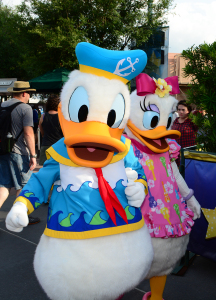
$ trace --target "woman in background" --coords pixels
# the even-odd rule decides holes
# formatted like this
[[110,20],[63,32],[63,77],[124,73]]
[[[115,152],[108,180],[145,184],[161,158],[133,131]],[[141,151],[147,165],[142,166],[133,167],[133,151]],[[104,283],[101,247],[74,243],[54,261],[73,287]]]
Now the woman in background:
[[63,137],[63,134],[60,125],[58,117],[58,106],[60,102],[60,99],[58,95],[52,94],[54,95],[50,95],[47,101],[45,110],[45,114],[42,114],[39,123],[39,127],[42,137],[42,145],[40,151],[39,165],[43,165],[47,158],[46,157],[45,151],[56,142]]
[[[173,130],[177,130],[181,132],[181,137],[177,139],[176,140],[179,145],[183,148],[196,145],[196,134],[198,130],[198,128],[188,117],[188,116],[192,110],[191,106],[185,101],[187,100],[182,100],[178,102],[177,107],[177,112],[179,116],[174,121],[172,127]],[[180,160],[179,157],[176,161],[178,166],[180,164]]]

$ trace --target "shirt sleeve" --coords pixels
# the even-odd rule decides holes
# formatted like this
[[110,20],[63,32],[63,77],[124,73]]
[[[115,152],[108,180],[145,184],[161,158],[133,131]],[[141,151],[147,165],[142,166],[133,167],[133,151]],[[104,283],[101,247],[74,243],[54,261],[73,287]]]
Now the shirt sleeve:
[[24,203],[27,206],[28,210],[28,214],[32,213],[35,209],[39,207],[42,203],[46,203],[48,198],[49,193],[52,186],[55,181],[60,180],[60,170],[59,163],[57,162],[52,158],[51,158],[45,162],[43,168],[37,173],[33,173],[27,184],[24,187],[15,202],[19,201]]
[[167,139],[167,140],[169,147],[169,152],[170,160],[172,161],[174,161],[179,158],[181,146],[174,140],[172,139]]
[[130,144],[130,148],[128,154],[125,156],[124,161],[125,168],[130,168],[138,173],[138,179],[135,181],[142,183],[145,187],[145,192],[147,195],[148,191],[147,178],[146,178],[143,167],[142,166],[139,162],[138,158],[134,155],[133,148]]
[[22,117],[23,123],[23,127],[28,126],[34,127],[33,126],[33,113],[32,108],[28,105],[26,105],[25,109],[23,111],[23,119]]

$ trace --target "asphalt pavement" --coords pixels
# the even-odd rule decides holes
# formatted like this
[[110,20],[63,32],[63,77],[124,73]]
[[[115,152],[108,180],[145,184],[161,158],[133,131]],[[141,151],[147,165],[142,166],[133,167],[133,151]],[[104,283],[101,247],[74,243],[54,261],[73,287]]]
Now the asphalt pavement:
[[[47,213],[48,205],[43,205],[37,210],[32,213],[32,217],[36,216],[40,218],[41,222],[37,224],[28,226],[20,233],[14,233],[7,230],[5,226],[5,218],[11,207],[15,199],[15,193],[13,189],[0,211],[0,238],[1,244],[0,257],[0,300],[44,300],[49,299],[43,291],[38,282],[34,273],[33,266],[33,259],[36,247],[45,228],[46,224]],[[216,262],[200,256],[196,256],[187,269],[183,276],[174,275],[172,274],[168,276],[164,292],[164,300],[216,300]],[[149,284],[148,280],[144,280],[139,286],[123,296],[122,300],[142,300],[143,295],[150,290]],[[38,171],[39,167],[35,170]]]

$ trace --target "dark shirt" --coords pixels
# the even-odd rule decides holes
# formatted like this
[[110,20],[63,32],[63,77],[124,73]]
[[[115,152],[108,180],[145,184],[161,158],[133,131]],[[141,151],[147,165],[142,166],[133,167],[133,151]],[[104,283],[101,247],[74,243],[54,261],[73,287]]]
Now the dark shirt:
[[38,123],[38,113],[36,109],[33,109],[33,121],[34,123]]
[[64,136],[63,135],[60,125],[58,117],[58,114],[53,114],[45,113],[44,117],[43,118],[42,126],[44,131],[44,134],[42,142],[42,146],[51,146]]
[[173,131],[174,130],[177,130],[181,132],[181,137],[175,140],[177,141],[177,142],[182,148],[196,145],[195,139],[196,137],[196,132],[198,131],[198,127],[188,118],[182,123],[179,123],[179,118],[180,117],[176,118],[172,126]]

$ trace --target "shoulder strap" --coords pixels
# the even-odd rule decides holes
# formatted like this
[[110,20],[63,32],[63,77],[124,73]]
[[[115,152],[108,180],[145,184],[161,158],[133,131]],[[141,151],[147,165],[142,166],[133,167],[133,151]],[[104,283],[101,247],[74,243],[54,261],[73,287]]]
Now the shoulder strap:
[[[21,104],[25,104],[24,103],[20,101],[18,102],[17,102],[9,106],[5,107],[2,107],[1,105],[1,109],[6,109],[7,111],[12,112],[15,108],[17,106]],[[14,141],[17,142],[19,138],[23,131],[23,127],[22,129],[16,138],[14,138]]]
[[4,109],[11,112],[14,110],[12,109],[16,109],[14,108],[20,104],[22,104],[24,103],[20,101],[18,102],[17,102],[9,106],[3,107],[1,104],[1,109]]

